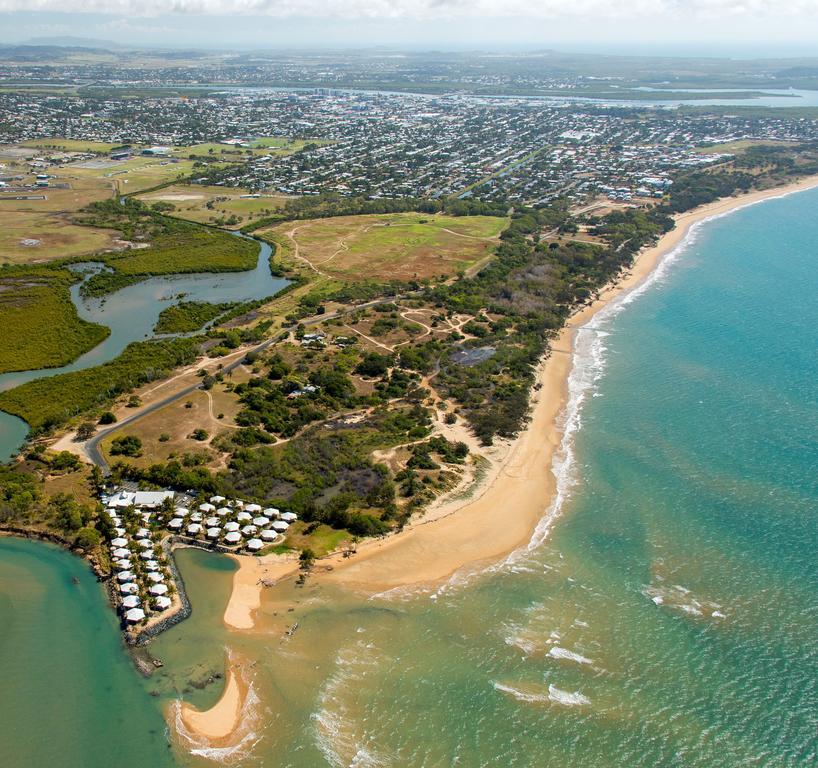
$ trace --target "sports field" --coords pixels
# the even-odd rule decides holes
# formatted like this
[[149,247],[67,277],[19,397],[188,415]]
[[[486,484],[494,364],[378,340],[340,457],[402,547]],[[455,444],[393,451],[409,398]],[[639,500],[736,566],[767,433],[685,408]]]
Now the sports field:
[[509,224],[506,218],[482,216],[466,217],[410,213],[352,216],[290,222],[260,231],[285,246],[283,250],[291,257],[307,263],[311,269],[323,275],[347,281],[386,280],[392,279],[409,280],[456,274],[491,255],[501,232]]

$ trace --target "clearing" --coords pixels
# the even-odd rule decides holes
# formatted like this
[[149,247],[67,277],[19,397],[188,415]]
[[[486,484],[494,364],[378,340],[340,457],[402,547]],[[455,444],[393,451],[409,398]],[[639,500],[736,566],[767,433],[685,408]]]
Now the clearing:
[[257,233],[268,236],[283,246],[288,255],[305,263],[315,272],[325,276],[353,282],[373,280],[410,280],[453,275],[489,257],[508,222],[506,218],[483,216],[465,217],[412,213],[336,217],[283,223]]

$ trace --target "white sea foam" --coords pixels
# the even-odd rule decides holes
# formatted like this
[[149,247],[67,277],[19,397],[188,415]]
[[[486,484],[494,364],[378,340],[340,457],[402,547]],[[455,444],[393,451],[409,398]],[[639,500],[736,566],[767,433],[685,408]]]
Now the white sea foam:
[[335,671],[325,683],[319,695],[318,708],[312,715],[314,741],[328,763],[336,768],[381,768],[391,764],[387,757],[379,753],[373,745],[371,736],[364,731],[359,722],[358,714],[352,708],[350,696],[370,671],[381,664],[383,658],[374,645],[361,639],[340,650],[335,659]]
[[182,715],[182,700],[176,700],[173,704],[174,723],[176,731],[183,743],[191,754],[227,765],[234,764],[247,758],[261,739],[255,729],[259,719],[259,710],[260,700],[250,682],[242,707],[239,726],[233,735],[232,743],[218,747],[212,746],[206,738],[193,734],[186,728]]
[[548,691],[549,699],[554,702],[566,706],[580,706],[592,704],[589,698],[578,692],[569,692],[558,688],[550,683]]
[[581,664],[585,664],[589,665],[593,663],[592,660],[568,649],[558,646],[552,646],[549,650],[547,655],[552,658],[562,660],[572,661]]
[[582,706],[591,704],[590,699],[578,692],[571,692],[562,690],[551,684],[546,692],[532,691],[523,690],[507,684],[494,681],[492,684],[495,690],[509,695],[519,701],[531,704],[556,703],[565,706]]

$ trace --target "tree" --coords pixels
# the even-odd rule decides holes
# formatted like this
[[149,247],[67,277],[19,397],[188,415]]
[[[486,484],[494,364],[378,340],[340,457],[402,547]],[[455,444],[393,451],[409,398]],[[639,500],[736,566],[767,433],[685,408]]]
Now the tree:
[[301,571],[307,571],[311,569],[316,558],[315,554],[311,548],[306,548],[301,551],[299,558]]
[[110,451],[112,455],[120,455],[133,457],[137,457],[141,455],[142,443],[141,439],[136,436],[123,436],[113,439]]
[[75,540],[75,544],[79,547],[85,550],[89,550],[98,546],[102,538],[100,532],[91,527],[82,527],[77,533]]
[[76,440],[79,442],[84,442],[90,439],[96,433],[96,426],[91,422],[84,422],[77,427],[76,436]]
[[106,411],[101,414],[98,423],[102,425],[106,425],[116,423],[117,419],[115,415],[110,411]]

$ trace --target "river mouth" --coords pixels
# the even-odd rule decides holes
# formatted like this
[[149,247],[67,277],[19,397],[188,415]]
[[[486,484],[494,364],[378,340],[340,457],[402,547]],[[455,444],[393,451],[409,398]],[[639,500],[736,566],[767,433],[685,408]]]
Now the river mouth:
[[[71,297],[79,315],[84,319],[107,327],[111,330],[107,338],[69,364],[58,368],[28,370],[0,375],[0,391],[11,389],[33,380],[102,365],[118,356],[129,343],[157,337],[153,330],[161,310],[183,300],[215,303],[244,302],[262,299],[275,295],[288,285],[290,281],[272,276],[270,269],[271,245],[257,240],[260,247],[257,263],[254,269],[242,272],[200,273],[152,277],[103,297],[83,298],[80,293],[84,280],[72,286]],[[7,462],[19,451],[28,433],[28,427],[21,419],[0,411],[0,462]],[[86,277],[105,268],[101,263],[91,261],[73,265],[73,269],[82,271]],[[163,338],[185,334],[162,334]]]

